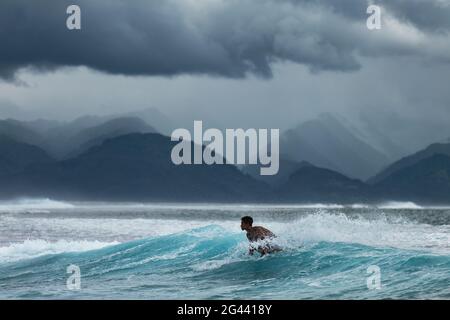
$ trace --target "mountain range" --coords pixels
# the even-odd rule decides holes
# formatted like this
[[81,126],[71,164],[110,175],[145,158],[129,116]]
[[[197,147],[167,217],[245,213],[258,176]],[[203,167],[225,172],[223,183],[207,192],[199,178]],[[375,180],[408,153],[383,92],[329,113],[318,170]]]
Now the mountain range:
[[450,144],[434,144],[414,154],[389,163],[390,156],[376,148],[372,147],[336,118],[326,115],[315,121],[309,121],[283,134],[279,175],[272,177],[259,176],[259,166],[245,166],[239,169],[231,165],[201,165],[175,166],[169,157],[174,144],[168,136],[160,133],[152,123],[134,115],[101,118],[86,116],[67,123],[42,120],[24,122],[11,119],[0,121],[0,196],[3,200],[18,197],[47,197],[70,200],[125,201],[216,202],[352,203],[376,203],[384,201],[415,201],[421,203],[450,204]]
[[288,160],[297,161],[297,162],[306,161],[322,167],[337,171],[351,177],[365,180],[378,172],[392,160],[391,156],[373,147],[362,138],[362,136],[358,136],[355,129],[352,130],[350,126],[346,126],[334,115],[326,113],[321,115],[315,119],[306,121],[294,128],[286,131],[281,137],[280,146]]
[[26,168],[32,165],[41,164],[49,164],[54,163],[55,160],[48,155],[45,151],[35,146],[30,144],[17,142],[9,137],[0,134],[0,179],[3,177],[7,177],[21,172]]
[[436,143],[429,146],[423,150],[418,151],[418,152],[408,156],[396,161],[367,181],[371,184],[375,184],[385,179],[397,171],[412,166],[416,164],[420,161],[431,157],[437,154],[441,154],[445,155],[450,156],[450,142],[448,143]]
[[250,177],[241,173],[237,168],[231,165],[219,165],[177,166],[172,163],[170,156],[172,148],[175,144],[170,138],[159,134],[144,134],[136,133],[108,139],[100,145],[92,147],[86,152],[73,158],[56,162],[46,162],[40,161],[28,166],[19,173],[11,174],[8,178],[8,183],[0,185],[1,196],[7,198],[19,195],[30,197],[52,197],[66,199],[90,200],[141,201],[222,201],[261,200],[266,191],[263,185],[257,182]]
[[[62,122],[40,119],[32,121],[20,121],[12,119],[0,120],[0,135],[8,137],[16,141],[31,144],[40,147],[53,157],[57,159],[61,159],[68,158],[81,153],[93,146],[101,143],[107,139],[130,133],[154,133],[159,131],[138,116],[125,115],[104,117],[94,116],[84,116],[69,122]],[[144,111],[143,115],[149,115],[151,111]],[[154,122],[158,122],[161,119],[157,118]]]

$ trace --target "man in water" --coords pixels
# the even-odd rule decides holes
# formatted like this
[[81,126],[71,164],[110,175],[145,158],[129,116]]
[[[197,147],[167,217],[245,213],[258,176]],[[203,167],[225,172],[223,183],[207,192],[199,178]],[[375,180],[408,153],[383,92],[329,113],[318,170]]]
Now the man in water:
[[[246,217],[241,218],[241,229],[247,232],[247,237],[250,242],[254,242],[266,240],[271,240],[276,237],[274,233],[267,229],[263,227],[259,226],[253,226],[253,218],[249,216],[244,216]],[[256,249],[250,246],[249,253],[252,256],[255,250],[256,250],[263,256],[270,253],[281,251],[281,248],[275,245],[268,243],[264,243],[266,244],[261,245]]]

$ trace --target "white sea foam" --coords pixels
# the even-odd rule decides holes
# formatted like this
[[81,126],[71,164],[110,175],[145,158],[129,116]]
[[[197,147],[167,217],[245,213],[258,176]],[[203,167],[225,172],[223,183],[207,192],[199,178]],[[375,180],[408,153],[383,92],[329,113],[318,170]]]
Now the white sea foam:
[[353,209],[366,209],[371,208],[371,206],[367,204],[354,204],[349,206]]
[[[348,205],[344,205],[331,203],[288,204],[213,204],[205,203],[201,204],[179,203],[118,203],[86,202],[72,203],[47,199],[24,199],[9,201],[0,201],[0,212],[17,212],[26,211],[32,213],[37,213],[48,212],[55,209],[71,209],[76,208],[82,210],[90,210],[94,209],[106,211],[109,210],[131,210],[135,209],[144,210],[186,210],[207,211],[211,210],[220,211],[245,211],[252,212],[267,211],[275,209],[336,209],[351,208],[355,209],[368,208],[393,209],[420,209],[425,208],[412,202],[399,202],[393,201],[379,204],[375,206],[370,204],[358,203]],[[429,207],[433,209],[439,207]]]
[[413,202],[399,202],[391,201],[393,202],[389,202],[382,204],[378,205],[378,208],[385,209],[422,209],[424,208],[418,205]]
[[[423,251],[431,254],[450,255],[450,225],[444,225],[436,226],[411,222],[403,218],[393,218],[380,215],[375,218],[355,217],[351,218],[343,214],[334,214],[320,211],[315,214],[307,215],[288,223],[282,222],[265,221],[261,224],[275,232],[279,236],[270,242],[287,250],[297,250],[305,246],[320,242],[359,244],[381,249],[390,248]],[[200,271],[217,269],[224,265],[247,259],[243,254],[248,250],[249,244],[244,240],[228,256],[197,264],[192,266],[193,270]],[[231,223],[217,222],[231,233],[236,233],[235,227]]]
[[382,215],[372,219],[368,219],[363,217],[351,218],[343,214],[333,214],[320,212],[315,214],[305,216],[290,223],[272,223],[271,226],[274,231],[279,234],[286,245],[296,247],[302,243],[323,241],[332,242],[354,243],[371,246],[380,247],[388,247],[417,250],[424,250],[439,253],[450,254],[450,225],[444,225],[436,226],[425,224],[414,223],[401,218],[394,219],[390,219]]
[[36,213],[43,212],[47,212],[51,209],[67,209],[74,208],[74,205],[70,203],[48,199],[18,199],[11,201],[4,201],[0,202],[0,212],[15,212],[30,211]]
[[118,242],[112,242],[108,243],[96,241],[72,241],[60,240],[55,242],[51,242],[43,240],[27,240],[21,243],[14,243],[4,247],[0,247],[0,263],[11,262],[26,259],[34,258],[46,255],[70,252],[80,252],[98,249],[108,246],[118,244]]
[[[226,220],[209,218],[192,220],[187,219],[190,210],[179,210],[184,219],[144,218],[134,218],[123,211],[124,218],[107,218],[102,215],[96,216],[91,213],[87,219],[82,216],[71,217],[68,209],[67,214],[55,216],[51,215],[0,215],[0,262],[37,256],[44,254],[71,251],[82,251],[94,249],[110,244],[138,239],[163,236],[187,231],[201,227],[215,225],[224,229],[208,232],[200,232],[199,237],[213,238],[218,232],[220,236],[241,236],[243,245],[248,245],[244,234],[239,227],[240,222],[231,209],[229,213],[232,217]],[[278,219],[273,215],[254,215],[256,224],[265,226],[277,234],[281,245],[288,247],[297,248],[307,242],[333,242],[354,243],[378,247],[389,247],[405,249],[422,250],[439,253],[450,254],[450,225],[433,225],[417,223],[410,220],[374,211],[374,215],[357,215],[350,216],[338,213],[339,209],[322,209],[300,210],[298,216],[294,207],[285,215],[289,220]]]

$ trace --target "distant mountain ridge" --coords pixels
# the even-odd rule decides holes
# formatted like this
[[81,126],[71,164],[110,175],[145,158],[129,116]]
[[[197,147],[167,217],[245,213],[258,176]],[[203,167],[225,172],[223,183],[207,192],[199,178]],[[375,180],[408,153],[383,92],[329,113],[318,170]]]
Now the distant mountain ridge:
[[395,162],[383,170],[373,177],[367,181],[372,184],[376,184],[395,172],[402,169],[415,164],[422,160],[432,156],[436,154],[442,154],[450,156],[450,143],[437,143],[429,146],[425,149],[418,152],[412,155],[403,158]]
[[[87,128],[81,131],[71,138],[69,142],[72,146],[73,151],[67,154],[64,158],[70,158],[83,153],[92,147],[101,144],[108,139],[132,133],[156,133],[157,131],[143,120],[139,118],[131,117],[124,117],[122,118],[117,118],[104,122],[99,125]],[[74,145],[79,147],[74,149]]]
[[433,154],[432,156],[420,160],[411,165],[400,168],[382,180],[375,184],[374,189],[383,197],[395,195],[397,200],[413,200],[429,204],[450,204],[450,156],[442,154]]
[[130,133],[142,133],[157,132],[157,130],[145,121],[137,117],[110,117],[84,116],[67,123],[63,123],[41,119],[32,121],[21,121],[10,119],[4,120],[0,120],[0,134],[11,138],[17,141],[35,145],[43,149],[55,158],[65,158],[77,155],[85,151],[90,147],[100,143],[106,139]]
[[80,156],[53,164],[30,168],[13,177],[7,186],[2,186],[1,193],[9,195],[20,194],[30,196],[49,196],[68,199],[131,201],[255,201],[265,199],[265,185],[241,173],[236,167],[229,165],[197,165],[177,166],[172,163],[170,158],[171,150],[174,144],[169,138],[158,134],[130,134],[106,140],[102,145],[93,147]]
[[324,168],[319,168],[312,165],[304,165],[292,174],[289,179],[277,192],[278,199],[283,202],[305,202],[318,203],[322,202],[327,203],[349,203],[368,202],[375,198],[370,192],[370,188],[360,180],[355,179],[351,179],[337,172]]
[[372,147],[356,136],[334,116],[330,114],[323,114],[316,119],[310,120],[301,124],[296,128],[286,131],[281,138],[281,148],[286,155],[292,160],[297,162],[306,161],[318,166],[337,171],[354,178],[366,179],[372,176],[389,163],[389,159],[386,155]]
[[16,141],[6,136],[0,135],[0,179],[7,176],[19,173],[28,167],[34,165],[54,163],[55,160],[50,157],[46,152],[36,146]]
[[44,139],[39,133],[26,125],[26,123],[17,120],[11,119],[7,119],[3,120],[0,120],[0,135],[11,139],[15,141],[35,145],[39,145],[43,143]]
[[277,175],[268,176],[264,176],[260,174],[261,165],[246,165],[241,168],[241,171],[251,176],[256,180],[262,181],[266,183],[274,188],[280,187],[288,181],[290,176],[297,170],[304,166],[311,166],[311,164],[305,161],[299,162],[287,160],[281,155],[279,166],[279,171]]
[[[42,119],[26,122],[9,119],[0,121],[0,197],[4,199],[26,196],[65,199],[119,201],[228,202],[349,203],[392,201],[416,201],[422,203],[450,204],[450,192],[449,183],[450,143],[437,143],[384,167],[367,182],[353,176],[373,171],[386,160],[381,153],[372,148],[338,120],[324,114],[319,120],[309,121],[283,134],[279,175],[271,177],[260,176],[259,166],[245,166],[239,170],[233,165],[189,165],[175,166],[170,159],[171,150],[175,143],[167,136],[162,135],[148,122],[133,116],[125,116],[108,119],[94,116],[85,116],[68,123],[61,123]],[[340,169],[343,165],[354,174],[348,175]]]

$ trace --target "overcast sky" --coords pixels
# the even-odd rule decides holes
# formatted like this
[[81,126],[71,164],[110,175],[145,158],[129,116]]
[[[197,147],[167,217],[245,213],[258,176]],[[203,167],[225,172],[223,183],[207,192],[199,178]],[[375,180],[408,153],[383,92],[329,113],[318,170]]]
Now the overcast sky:
[[[154,107],[176,120],[209,120],[228,127],[253,126],[285,129],[323,112],[340,113],[356,122],[368,118],[381,129],[406,143],[411,140],[433,141],[450,135],[450,0],[315,0],[165,0],[159,1],[77,0],[1,0],[0,8],[0,116],[35,117],[70,119],[87,113],[104,114]],[[82,31],[69,31],[66,27],[66,8],[75,2],[82,9]],[[371,31],[366,28],[367,8],[370,2],[382,6],[382,29]]]

